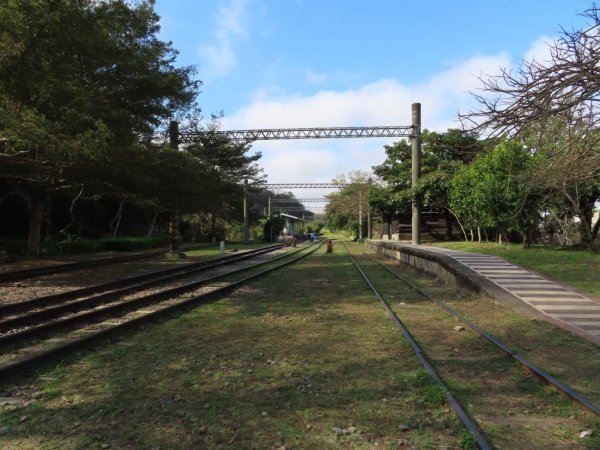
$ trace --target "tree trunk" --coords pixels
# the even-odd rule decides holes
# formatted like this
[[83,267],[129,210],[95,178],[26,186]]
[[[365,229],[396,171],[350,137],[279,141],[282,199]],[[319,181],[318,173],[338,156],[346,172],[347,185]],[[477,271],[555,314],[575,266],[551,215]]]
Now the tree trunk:
[[124,203],[125,202],[121,201],[119,203],[119,207],[115,216],[112,220],[110,224],[111,229],[113,229],[113,233],[112,237],[115,238],[117,234],[121,221],[122,215],[122,211]]
[[592,236],[594,240],[596,240],[600,238],[599,234],[600,230],[600,215],[599,217],[595,224],[594,225],[592,232]]
[[[82,186],[79,192],[73,199],[71,202],[69,210],[70,221],[69,222],[64,228],[57,232],[60,234],[66,233],[66,231],[78,222],[76,218],[75,219],[74,211],[75,205],[78,200],[82,195],[84,190],[84,186]],[[80,223],[79,226],[81,226]]]
[[479,225],[477,227],[478,242],[480,243],[482,242],[481,233],[481,229]]
[[150,238],[152,235],[154,231],[155,226],[159,212],[159,210],[157,207],[154,212],[154,215],[149,229],[147,233],[146,238]]
[[465,229],[462,224],[460,220],[452,211],[448,209],[447,211],[454,216],[457,222],[458,223],[464,237],[465,242],[469,241],[468,240],[468,239]]
[[44,195],[34,194],[30,194],[29,199],[30,217],[27,250],[27,255],[37,257],[40,253],[40,249],[41,229],[44,209],[45,197]]
[[444,213],[446,221],[446,230],[447,240],[452,240],[453,236],[453,231],[452,216],[449,210],[446,209]]
[[591,225],[592,219],[591,215],[586,211],[580,208],[580,220],[579,225],[582,245],[587,248],[591,248],[594,238]]
[[211,221],[210,230],[209,234],[214,238],[216,238],[215,228],[216,226],[216,214],[214,213],[210,213],[211,217]]
[[176,208],[169,211],[169,252],[173,253],[177,252],[178,248],[179,232],[179,212]]
[[51,238],[52,234],[52,196],[48,195],[45,202],[43,218],[42,219],[42,233]]

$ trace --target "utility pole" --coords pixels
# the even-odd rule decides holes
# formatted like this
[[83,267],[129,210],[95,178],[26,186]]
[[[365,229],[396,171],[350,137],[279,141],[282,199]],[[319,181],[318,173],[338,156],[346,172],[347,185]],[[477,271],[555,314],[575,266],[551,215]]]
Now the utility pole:
[[244,244],[248,244],[249,242],[248,214],[247,198],[248,194],[248,179],[244,179],[243,198],[243,240]]
[[[368,239],[372,239],[372,222],[371,209],[370,205],[367,205],[367,237]],[[372,184],[372,178],[368,178],[368,190],[369,190]]]
[[358,214],[359,230],[359,234],[358,239],[362,239],[363,237],[362,222],[362,190],[360,184],[359,187],[359,210]]
[[[179,229],[179,209],[172,207],[169,210],[169,242],[168,251],[170,254],[174,254],[178,251]],[[178,122],[176,121],[171,121],[169,125],[169,146],[175,150],[178,150],[179,139]]]
[[[421,175],[421,103],[413,103],[412,106],[412,167],[412,188],[416,189],[419,180]],[[412,244],[417,245],[421,244],[421,219],[420,215],[421,209],[421,205],[420,198],[415,194],[413,194],[412,205]]]

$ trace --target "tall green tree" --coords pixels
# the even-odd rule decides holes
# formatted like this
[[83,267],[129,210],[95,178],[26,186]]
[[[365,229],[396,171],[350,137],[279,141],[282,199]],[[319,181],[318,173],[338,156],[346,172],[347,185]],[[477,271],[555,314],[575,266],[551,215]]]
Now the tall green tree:
[[479,156],[470,164],[465,166],[456,173],[449,184],[449,205],[460,220],[469,227],[487,227],[495,229],[499,242],[507,237],[508,232],[513,231],[519,232],[525,241],[529,241],[530,234],[537,225],[539,202],[539,196],[532,192],[531,176],[535,165],[535,159],[527,149],[516,141],[504,141],[489,152]]
[[218,117],[214,117],[210,124],[203,129],[198,130],[197,138],[191,143],[183,147],[184,151],[194,158],[202,167],[203,176],[210,181],[203,192],[202,201],[197,202],[191,213],[208,213],[212,221],[211,230],[219,218],[227,220],[235,219],[242,221],[242,212],[243,184],[245,179],[249,181],[250,186],[264,182],[264,176],[257,162],[261,157],[261,152],[251,152],[251,143],[233,142],[224,137],[213,132],[219,127]]
[[[550,194],[548,198],[558,198],[559,204],[563,203],[569,206],[572,220],[575,216],[580,220],[580,231],[582,244],[596,249],[600,246],[598,235],[599,223],[591,224],[593,204],[598,201],[598,185],[600,181],[600,116],[598,106],[598,92],[600,84],[600,10],[593,4],[580,15],[588,21],[581,29],[562,29],[558,39],[548,44],[548,56],[542,60],[524,60],[501,70],[499,75],[483,79],[480,93],[474,96],[478,104],[477,108],[460,115],[466,128],[497,137],[527,140],[529,145],[542,153],[544,161],[534,175],[539,186]],[[547,206],[551,210],[557,205]]]
[[359,227],[364,227],[367,217],[368,200],[368,195],[370,184],[370,174],[364,171],[351,171],[347,176],[342,174],[331,181],[334,183],[347,183],[347,185],[338,191],[327,196],[328,202],[325,208],[325,221],[330,229],[335,230],[344,230],[356,236],[360,236]]
[[450,213],[448,195],[450,181],[454,173],[470,161],[484,149],[484,144],[475,133],[468,133],[455,129],[450,129],[446,132],[440,133],[424,130],[422,134],[422,161],[421,178],[416,189],[412,188],[412,151],[410,142],[402,140],[384,148],[387,156],[385,161],[380,165],[373,167],[374,174],[378,176],[381,181],[381,185],[373,188],[369,195],[369,202],[376,209],[386,214],[403,215],[407,216],[411,214],[412,198],[416,195],[420,197],[423,209],[445,212],[449,223],[450,219]]
[[25,0],[2,0],[0,12],[0,176],[28,199],[31,211],[28,250],[33,256],[39,252],[40,227],[45,199],[54,192],[90,182],[90,175],[102,183],[108,178],[117,185],[127,177],[120,176],[133,146],[151,142],[157,128],[177,112],[193,107],[199,86],[192,67],[175,68],[176,52],[169,43],[158,40],[159,20],[151,1],[130,2],[123,0],[96,1],[92,0],[65,1]]

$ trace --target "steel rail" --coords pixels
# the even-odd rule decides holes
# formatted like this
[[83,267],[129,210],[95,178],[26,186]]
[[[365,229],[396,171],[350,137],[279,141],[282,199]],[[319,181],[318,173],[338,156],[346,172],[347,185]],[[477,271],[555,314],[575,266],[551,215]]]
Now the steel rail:
[[554,387],[582,408],[600,418],[600,406],[588,399],[584,396],[551,375],[542,369],[536,366],[494,336],[484,331],[476,325],[471,322],[451,307],[436,299],[414,284],[380,262],[370,256],[365,254],[365,256],[374,261],[393,275],[439,306],[451,315],[457,318],[466,325],[482,337],[504,352],[518,362],[529,372],[547,384]]
[[163,317],[167,314],[204,302],[214,300],[219,296],[235,289],[247,282],[258,278],[295,262],[313,253],[323,245],[323,240],[318,245],[314,245],[305,253],[284,262],[218,288],[210,292],[189,298],[175,304],[171,304],[159,309],[121,323],[96,331],[61,344],[42,353],[37,354],[15,361],[0,366],[0,379],[4,380],[34,366],[83,347],[94,341],[111,336],[118,332],[128,329],[143,323]]
[[164,253],[164,250],[145,253],[138,253],[133,255],[129,255],[107,258],[96,259],[85,261],[76,262],[22,270],[0,273],[0,282],[4,282],[21,280],[43,275],[47,275],[96,266],[122,262],[132,261],[137,259],[141,259],[154,257]]
[[[303,247],[290,253],[284,254],[265,262],[261,262],[253,264],[228,272],[176,287],[168,289],[155,293],[95,309],[81,312],[65,317],[52,320],[15,332],[5,334],[0,336],[0,346],[4,346],[15,342],[33,337],[38,337],[49,333],[57,329],[68,327],[83,321],[92,319],[103,316],[108,312],[114,313],[131,309],[132,306],[141,306],[165,299],[174,296],[181,295],[208,283],[227,276],[288,257],[303,250]],[[94,307],[93,304],[84,306]]]
[[475,437],[479,446],[482,450],[491,450],[493,447],[485,437],[477,425],[451,393],[448,388],[439,375],[435,370],[408,329],[397,316],[386,301],[376,289],[360,266],[347,249],[346,250],[351,260],[371,290],[386,310],[388,315],[401,331],[413,349],[417,357],[431,378],[443,389],[446,394],[446,399],[460,420],[471,434]]
[[[27,301],[8,303],[0,306],[0,318],[10,313],[29,311],[35,308],[41,308],[62,302],[110,290],[117,289],[136,284],[141,287],[147,287],[152,285],[152,280],[146,284],[142,283],[148,280],[156,279],[156,283],[162,282],[160,277],[165,277],[175,273],[183,276],[222,265],[232,263],[281,248],[289,244],[285,243],[235,254],[231,254],[194,263],[153,271],[148,273],[99,284],[66,292],[39,297]],[[128,293],[124,291],[114,291],[109,294],[104,294],[108,299],[112,295]],[[128,292],[135,292],[136,286],[132,286]],[[5,321],[0,319],[0,329]]]

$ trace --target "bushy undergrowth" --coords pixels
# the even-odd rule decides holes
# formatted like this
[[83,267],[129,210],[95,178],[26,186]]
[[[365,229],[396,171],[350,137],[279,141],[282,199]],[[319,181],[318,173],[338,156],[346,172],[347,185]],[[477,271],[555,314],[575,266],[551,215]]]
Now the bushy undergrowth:
[[116,238],[105,238],[93,240],[81,239],[72,239],[60,241],[47,241],[42,248],[45,255],[61,255],[86,253],[116,251],[124,251],[122,252],[144,250],[159,247],[165,243],[164,239],[156,237],[149,238],[137,237],[120,237]]

